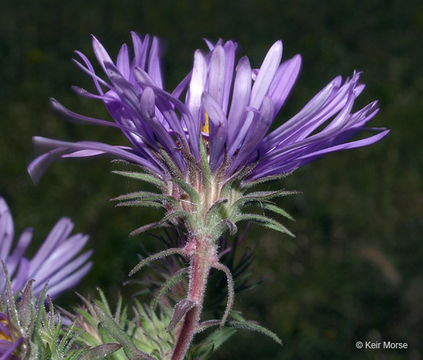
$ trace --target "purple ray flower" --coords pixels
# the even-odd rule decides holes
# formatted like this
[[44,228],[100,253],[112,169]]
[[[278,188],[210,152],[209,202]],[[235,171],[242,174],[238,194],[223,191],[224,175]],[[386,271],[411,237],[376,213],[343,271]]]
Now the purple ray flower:
[[[52,298],[74,286],[83,278],[93,265],[88,260],[92,253],[91,249],[83,254],[78,255],[88,240],[88,236],[81,234],[71,235],[73,224],[69,218],[63,218],[58,221],[32,259],[28,260],[24,255],[32,239],[33,229],[28,227],[20,236],[17,244],[12,252],[12,246],[14,235],[14,227],[11,213],[4,199],[0,197],[0,258],[5,264],[11,280],[12,288],[15,293],[22,289],[29,280],[34,279],[33,290],[35,295],[40,294],[47,281],[49,286],[48,293]],[[5,286],[5,278],[2,270],[0,277],[0,294]]]
[[[134,55],[130,60],[128,46],[124,44],[114,62],[99,41],[93,36],[93,50],[100,65],[107,77],[106,81],[95,73],[93,66],[86,56],[76,51],[82,62],[75,60],[76,64],[93,79],[96,94],[74,86],[75,91],[81,96],[101,100],[112,117],[114,121],[101,120],[74,113],[52,99],[52,107],[66,118],[74,121],[117,128],[124,133],[130,142],[130,146],[115,146],[89,141],[71,142],[35,137],[34,143],[52,149],[30,163],[29,172],[36,182],[44,170],[55,159],[69,157],[84,157],[105,154],[132,162],[166,179],[167,169],[162,157],[157,155],[159,149],[164,149],[182,173],[186,174],[190,165],[187,157],[200,160],[200,137],[206,141],[208,160],[212,173],[216,173],[227,158],[231,159],[229,166],[225,166],[225,178],[229,177],[245,165],[256,163],[255,168],[244,178],[245,182],[269,176],[287,173],[327,153],[370,145],[384,137],[389,131],[381,128],[366,128],[365,124],[377,114],[378,108],[376,100],[358,111],[353,110],[354,101],[365,87],[359,81],[360,73],[356,72],[344,81],[338,76],[326,86],[293,117],[270,133],[269,128],[285,102],[297,78],[301,64],[301,57],[297,55],[282,62],[282,44],[279,40],[270,48],[259,69],[252,69],[248,57],[241,57],[235,67],[236,42],[219,40],[215,45],[207,41],[209,52],[205,54],[199,50],[195,52],[193,69],[171,93],[164,90],[161,72],[161,47],[158,39],[147,35],[143,38],[132,32]],[[376,133],[360,140],[349,141],[354,135],[364,130]],[[185,101],[179,100],[185,92]]]

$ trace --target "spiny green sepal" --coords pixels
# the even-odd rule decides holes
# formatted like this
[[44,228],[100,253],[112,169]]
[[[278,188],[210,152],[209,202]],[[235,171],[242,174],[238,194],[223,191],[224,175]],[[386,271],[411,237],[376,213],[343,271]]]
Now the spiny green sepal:
[[241,221],[251,221],[262,225],[269,228],[273,229],[282,233],[285,233],[293,237],[295,237],[296,236],[283,225],[277,221],[271,218],[262,215],[256,214],[244,214],[237,216],[235,219],[235,223]]
[[138,172],[120,171],[114,170],[116,171],[112,171],[112,173],[142,181],[149,183],[158,187],[161,188],[165,186],[165,182],[157,177],[147,174]]

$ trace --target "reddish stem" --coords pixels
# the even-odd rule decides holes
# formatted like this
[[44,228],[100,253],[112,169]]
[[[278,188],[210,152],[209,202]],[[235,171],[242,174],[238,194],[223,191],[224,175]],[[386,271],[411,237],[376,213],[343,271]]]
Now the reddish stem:
[[190,279],[188,294],[187,298],[195,303],[195,307],[188,311],[184,318],[184,322],[181,329],[172,355],[171,360],[183,360],[193,338],[199,323],[203,304],[207,281],[210,269],[216,258],[216,245],[209,243],[207,239],[196,238],[191,240],[195,242],[195,251],[191,258]]

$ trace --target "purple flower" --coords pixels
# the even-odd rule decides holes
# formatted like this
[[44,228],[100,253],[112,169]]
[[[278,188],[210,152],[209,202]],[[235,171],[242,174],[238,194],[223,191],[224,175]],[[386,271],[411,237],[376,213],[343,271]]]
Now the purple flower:
[[15,340],[13,339],[16,337],[6,314],[0,312],[0,360],[18,360],[18,358],[13,354],[18,347],[22,342],[23,338],[19,337]]
[[[82,62],[75,60],[76,64],[93,79],[96,91],[92,93],[80,88],[73,88],[81,96],[101,100],[112,117],[113,121],[100,120],[74,113],[52,99],[53,108],[69,120],[90,124],[114,127],[123,132],[130,142],[130,146],[116,146],[90,141],[71,142],[35,137],[33,142],[51,149],[31,163],[28,169],[35,182],[51,162],[59,158],[92,156],[106,154],[135,163],[165,180],[169,178],[169,167],[162,155],[164,150],[182,174],[187,174],[193,162],[201,160],[200,139],[204,139],[212,175],[224,171],[224,177],[228,178],[247,165],[255,164],[254,168],[244,177],[244,183],[264,177],[288,173],[321,156],[331,152],[365,146],[376,143],[390,131],[382,128],[366,128],[365,124],[377,114],[378,108],[376,100],[359,110],[353,111],[354,102],[365,87],[359,81],[360,73],[356,72],[344,81],[339,76],[334,79],[307,103],[299,113],[269,133],[269,128],[285,102],[297,78],[301,64],[301,57],[297,55],[282,62],[282,42],[278,41],[271,46],[259,69],[252,68],[249,59],[244,56],[235,64],[237,44],[231,41],[224,42],[220,39],[215,45],[208,41],[209,52],[195,51],[193,69],[171,93],[164,90],[161,69],[161,47],[158,39],[132,33],[134,57],[130,59],[128,47],[125,43],[114,62],[99,41],[93,36],[93,47],[96,58],[107,77],[106,81],[95,73],[93,66],[86,56],[76,51]],[[371,131],[373,135],[358,140],[348,141],[360,131]],[[180,99],[185,92],[185,100]]]
[[[11,213],[4,199],[0,197],[0,259],[5,263],[11,282],[13,290],[16,293],[22,289],[29,280],[34,280],[33,289],[35,295],[41,293],[46,282],[49,282],[48,294],[53,297],[74,286],[83,278],[90,269],[93,263],[87,261],[93,252],[90,250],[78,256],[78,254],[85,245],[88,239],[88,235],[78,234],[70,235],[74,225],[69,218],[63,218],[58,221],[34,256],[29,261],[24,255],[32,239],[33,229],[28,227],[20,236],[17,244],[12,252],[12,246],[14,235],[14,227]],[[5,282],[3,271],[1,271],[0,280],[0,293],[4,290]]]
[[[141,191],[120,196],[121,205],[144,205],[164,208],[166,214],[159,222],[143,226],[132,232],[133,236],[152,227],[183,224],[187,240],[182,247],[170,248],[141,260],[130,272],[130,276],[155,260],[178,254],[190,261],[188,295],[176,305],[168,329],[172,330],[179,321],[183,322],[171,359],[182,360],[198,327],[208,276],[211,269],[222,271],[227,278],[228,299],[224,314],[219,322],[222,327],[230,315],[234,297],[234,284],[230,269],[219,261],[218,239],[228,228],[233,235],[239,221],[252,221],[281,232],[293,235],[287,228],[272,217],[264,215],[264,211],[290,218],[287,213],[269,200],[294,193],[281,190],[250,192],[252,185],[282,176],[327,153],[369,145],[378,141],[389,132],[385,129],[364,127],[378,112],[377,102],[373,102],[359,110],[353,110],[354,101],[364,89],[358,71],[344,81],[338,76],[309,101],[299,113],[269,133],[273,121],[285,102],[296,80],[300,69],[301,59],[299,55],[282,62],[282,44],[279,40],[270,48],[259,69],[253,69],[247,56],[236,60],[237,43],[219,40],[215,45],[208,41],[209,52],[195,51],[193,69],[171,93],[163,89],[160,61],[161,49],[158,39],[132,33],[134,56],[131,61],[127,45],[123,45],[115,63],[97,39],[93,38],[94,53],[107,79],[101,78],[85,55],[77,52],[83,63],[75,62],[93,79],[96,93],[73,87],[80,96],[101,100],[114,121],[108,121],[76,114],[52,99],[53,108],[68,120],[117,128],[128,138],[131,146],[116,146],[89,141],[71,142],[35,137],[34,142],[50,150],[34,160],[27,169],[36,182],[51,162],[59,158],[96,156],[105,154],[137,164],[144,172],[118,172],[122,175],[149,182],[159,188],[161,193]],[[363,130],[372,131],[374,135],[350,142],[352,137]],[[259,204],[261,213],[248,213],[244,211],[250,204]]]

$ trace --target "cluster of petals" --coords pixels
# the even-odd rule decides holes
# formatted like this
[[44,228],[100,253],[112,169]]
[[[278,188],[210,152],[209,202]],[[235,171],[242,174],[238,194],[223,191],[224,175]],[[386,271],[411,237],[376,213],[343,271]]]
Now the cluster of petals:
[[[225,177],[229,177],[241,168],[251,164],[256,164],[244,181],[252,181],[263,177],[288,173],[321,156],[331,152],[370,145],[378,141],[389,132],[383,128],[371,128],[364,125],[378,113],[377,100],[358,110],[353,110],[355,100],[365,88],[360,82],[360,73],[355,71],[350,78],[344,80],[339,76],[335,78],[320,91],[294,116],[270,132],[270,127],[286,101],[297,79],[301,65],[301,57],[297,55],[282,62],[282,41],[277,41],[271,46],[259,68],[253,68],[247,56],[236,59],[238,44],[232,41],[212,43],[207,40],[208,52],[196,50],[192,69],[171,93],[164,89],[161,62],[162,47],[157,37],[143,36],[132,32],[133,52],[132,60],[127,44],[122,45],[115,62],[96,38],[92,39],[94,54],[106,78],[98,75],[89,59],[78,50],[76,64],[93,79],[96,92],[91,92],[77,87],[73,89],[81,96],[102,101],[113,119],[109,121],[77,114],[66,108],[56,100],[52,99],[53,108],[67,119],[78,122],[117,128],[126,136],[130,144],[123,146],[112,145],[91,141],[68,142],[38,137],[33,138],[35,143],[46,147],[48,151],[34,160],[27,169],[36,182],[53,160],[66,157],[85,157],[106,154],[135,163],[165,179],[167,175],[165,164],[157,154],[164,149],[182,173],[187,173],[189,159],[200,160],[200,141],[206,140],[210,168],[214,173],[225,164]],[[350,142],[351,137],[364,130],[372,132],[369,136]]]
[[[71,220],[65,217],[60,219],[52,229],[32,259],[25,258],[25,253],[33,238],[33,228],[26,228],[20,236],[13,250],[12,249],[14,237],[14,225],[10,210],[4,199],[0,197],[0,260],[5,264],[14,293],[18,293],[30,280],[34,280],[33,291],[35,295],[41,293],[44,287],[48,282],[48,290],[47,294],[53,297],[74,286],[86,275],[93,264],[89,261],[92,250],[79,254],[88,241],[88,235],[78,234],[71,235],[73,224]],[[4,289],[7,283],[2,269],[0,277],[0,294]]]

